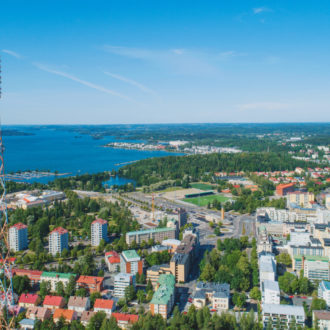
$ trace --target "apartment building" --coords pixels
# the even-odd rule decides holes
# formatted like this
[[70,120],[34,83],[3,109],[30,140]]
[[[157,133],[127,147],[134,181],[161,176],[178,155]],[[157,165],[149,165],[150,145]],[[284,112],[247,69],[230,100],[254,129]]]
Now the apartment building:
[[40,279],[42,281],[50,282],[51,286],[51,291],[55,292],[56,291],[56,287],[58,282],[62,282],[64,289],[68,283],[71,277],[72,277],[76,278],[76,274],[68,273],[48,272],[44,271],[41,276]]
[[26,276],[29,278],[31,287],[33,288],[37,288],[39,285],[41,281],[41,276],[43,272],[41,271],[33,270],[21,269],[13,268],[12,271],[13,275],[20,276]]
[[150,303],[150,310],[152,315],[159,314],[165,319],[167,319],[172,310],[174,306],[175,298],[175,277],[169,273],[160,275],[156,290]]
[[109,272],[116,272],[120,270],[120,258],[119,254],[115,251],[110,251],[105,253],[105,262],[108,268]]
[[128,232],[126,235],[126,243],[130,245],[131,244],[135,241],[138,244],[142,243],[143,241],[148,242],[149,239],[153,239],[155,243],[156,242],[160,242],[167,239],[175,239],[177,235],[177,231],[176,228],[153,228],[155,229],[151,229],[136,231]]
[[287,184],[279,184],[276,188],[276,194],[279,196],[284,196],[288,194],[289,192],[293,192],[295,184],[293,183],[289,183]]
[[279,321],[282,329],[289,328],[290,322],[294,322],[298,327],[299,325],[303,327],[305,323],[305,315],[304,308],[301,306],[288,305],[272,304],[267,304],[263,303],[262,305],[263,325],[265,330],[270,322],[275,326]]
[[150,281],[154,288],[156,286],[159,279],[159,276],[163,274],[172,274],[170,269],[169,264],[163,264],[161,265],[155,265],[151,267],[148,268],[146,272],[146,279],[148,283],[150,279]]
[[49,253],[53,255],[55,257],[57,253],[61,254],[64,248],[65,249],[69,250],[68,239],[68,231],[61,227],[59,227],[55,229],[49,234]]
[[101,240],[107,241],[107,232],[108,224],[106,220],[101,219],[97,219],[93,221],[91,225],[91,245],[95,247],[99,246]]
[[211,308],[217,310],[220,314],[220,312],[225,311],[229,309],[230,291],[230,285],[226,283],[221,283],[223,284],[218,283],[208,282],[197,282],[196,286],[196,290],[192,298],[193,305],[197,308],[202,308],[206,306],[209,301],[213,307]]
[[262,283],[262,281],[267,280],[275,281],[276,277],[276,262],[274,254],[268,253],[266,254],[260,254],[259,257],[259,275],[260,283]]
[[135,275],[137,273],[142,274],[143,270],[143,261],[140,256],[139,256],[135,250],[126,250],[128,251],[123,251],[120,256],[120,269],[121,273],[126,273]]
[[113,294],[115,297],[122,298],[125,296],[125,290],[127,287],[131,285],[135,286],[135,275],[131,274],[123,273],[119,273],[115,275],[114,280],[114,292]]
[[280,304],[280,292],[279,285],[277,281],[267,280],[265,280],[261,282],[261,284],[262,302],[268,304]]
[[322,256],[294,256],[293,261],[293,268],[298,275],[301,269],[305,270],[304,271],[304,276],[310,280],[314,281],[318,280],[326,280],[326,281],[330,280],[329,258]]
[[89,276],[81,275],[76,282],[77,289],[78,288],[84,288],[86,289],[91,293],[99,292],[103,290],[103,287],[104,277],[93,276]]
[[290,207],[291,204],[294,204],[300,206],[304,208],[311,208],[315,198],[314,194],[310,192],[294,191],[295,192],[290,192],[286,195],[287,201],[288,206]]
[[330,328],[330,311],[322,310],[314,310],[313,313],[313,324],[315,329],[324,330],[329,330]]
[[15,252],[27,249],[28,245],[28,234],[27,227],[25,224],[21,223],[17,223],[9,228],[9,242],[10,250]]
[[326,302],[328,309],[330,306],[330,282],[328,281],[322,281],[319,283],[318,292],[318,298],[324,299]]

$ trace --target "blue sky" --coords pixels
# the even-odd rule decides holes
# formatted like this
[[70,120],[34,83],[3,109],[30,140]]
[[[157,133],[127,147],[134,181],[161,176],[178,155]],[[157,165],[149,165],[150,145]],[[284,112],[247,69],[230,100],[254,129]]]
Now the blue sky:
[[275,1],[179,0],[148,1],[140,0],[93,1],[82,0],[32,1],[2,0],[0,14],[0,47],[3,75],[2,84],[3,94],[0,107],[3,124],[76,124],[150,123],[215,122],[261,122],[330,121],[330,116],[330,1],[280,0]]

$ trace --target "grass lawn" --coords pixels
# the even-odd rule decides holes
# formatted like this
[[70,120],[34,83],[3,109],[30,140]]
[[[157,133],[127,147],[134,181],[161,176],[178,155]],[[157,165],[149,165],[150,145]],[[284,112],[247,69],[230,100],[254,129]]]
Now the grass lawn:
[[192,183],[191,186],[193,188],[207,191],[208,190],[213,190],[215,187],[209,184],[201,183]]
[[220,195],[209,195],[207,196],[191,198],[187,198],[183,199],[183,201],[194,204],[200,206],[207,206],[208,202],[211,202],[216,199],[222,203],[225,202],[230,199],[230,198]]

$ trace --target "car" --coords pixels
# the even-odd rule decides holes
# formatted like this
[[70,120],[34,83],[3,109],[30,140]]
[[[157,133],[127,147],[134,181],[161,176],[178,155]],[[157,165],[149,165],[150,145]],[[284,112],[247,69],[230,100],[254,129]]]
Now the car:
[[305,296],[301,296],[302,299],[307,299],[307,297]]
[[295,297],[292,295],[288,297],[291,299],[293,299]]
[[192,298],[188,298],[188,302],[192,303],[193,299]]

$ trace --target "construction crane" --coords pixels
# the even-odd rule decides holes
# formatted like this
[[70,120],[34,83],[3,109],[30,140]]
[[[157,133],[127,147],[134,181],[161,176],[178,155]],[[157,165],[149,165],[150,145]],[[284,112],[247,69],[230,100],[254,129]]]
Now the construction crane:
[[[13,258],[10,257],[9,239],[8,232],[8,219],[6,199],[6,186],[5,181],[4,158],[4,149],[2,135],[1,122],[0,125],[0,188],[2,191],[0,197],[0,256],[1,260],[0,265],[0,306],[1,310],[0,317],[0,329],[13,329],[14,321],[13,317],[10,318],[10,313],[13,313],[16,295],[15,296],[13,291],[12,270],[12,266]],[[1,83],[1,57],[0,60],[0,100],[2,96]]]

